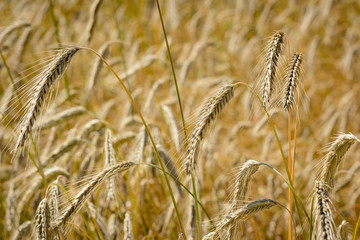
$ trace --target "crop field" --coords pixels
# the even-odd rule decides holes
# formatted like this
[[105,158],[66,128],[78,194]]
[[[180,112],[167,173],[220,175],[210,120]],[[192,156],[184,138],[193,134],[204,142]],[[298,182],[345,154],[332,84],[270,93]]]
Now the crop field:
[[356,0],[254,1],[117,0],[1,0],[0,7],[0,239],[90,239],[94,240],[139,239],[360,239],[360,2]]

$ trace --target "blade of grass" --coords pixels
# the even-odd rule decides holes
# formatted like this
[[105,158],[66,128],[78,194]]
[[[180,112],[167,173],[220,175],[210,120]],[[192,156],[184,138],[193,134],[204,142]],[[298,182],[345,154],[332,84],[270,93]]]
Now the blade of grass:
[[180,227],[183,234],[186,240],[186,238],[184,228],[181,219],[180,215],[175,198],[173,192],[172,188],[169,181],[166,173],[164,164],[161,158],[152,135],[144,118],[141,112],[129,91],[128,90],[124,83],[117,74],[114,70],[103,57],[94,50],[90,48],[86,47],[81,47],[81,49],[87,50],[93,53],[99,57],[114,75],[118,80],[121,85],[127,94],[140,118],[149,136],[151,142],[155,151],[163,172],[164,178],[171,196],[172,201],[176,212]]
[[360,226],[360,215],[359,215],[356,225],[353,235],[352,240],[355,240],[356,238],[356,236]]
[[[185,145],[187,148],[187,136],[185,120],[183,112],[181,99],[175,71],[173,62],[169,45],[167,37],[165,26],[162,15],[160,5],[158,0],[156,0],[158,10],[160,18],[164,36],[167,48],[167,50],[171,67],[172,72],[175,85],[176,89],[177,97],[181,115],[183,128],[184,132],[185,141]],[[200,216],[197,201],[198,203],[197,195],[197,191],[195,181],[195,177],[192,173],[191,177],[194,195],[195,197],[195,208],[197,223],[197,230],[199,235],[199,239],[203,238],[202,237],[201,229],[199,225],[200,225]]]

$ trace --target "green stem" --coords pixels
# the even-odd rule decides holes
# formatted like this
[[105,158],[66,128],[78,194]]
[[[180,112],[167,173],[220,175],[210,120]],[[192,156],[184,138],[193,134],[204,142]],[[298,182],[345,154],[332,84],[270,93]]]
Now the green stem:
[[186,237],[183,225],[181,219],[180,215],[174,195],[168,178],[166,173],[164,164],[161,158],[153,138],[146,122],[142,114],[132,96],[126,87],[124,83],[117,74],[114,70],[108,63],[105,59],[94,50],[90,48],[84,47],[80,47],[83,49],[88,50],[92,52],[100,58],[109,69],[115,76],[127,94],[139,116],[148,134],[155,151],[165,178],[166,183],[170,193],[171,197],[177,216],[183,236],[184,236],[186,240]]
[[359,215],[356,225],[353,235],[352,240],[355,240],[356,238],[356,236],[360,226],[360,215]]
[[[164,36],[166,44],[172,72],[175,85],[176,89],[177,97],[179,105],[183,128],[184,132],[185,141],[185,145],[187,148],[187,135],[185,119],[184,117],[182,105],[179,88],[178,85],[175,71],[171,53],[167,37],[165,26],[162,15],[160,5],[158,0],[156,0],[158,10],[160,18]],[[196,187],[194,175],[191,176],[192,180],[193,190],[195,198],[195,208],[197,223],[197,227],[199,235],[200,240],[202,235],[203,234],[201,234],[200,221],[200,216],[198,208],[197,190]]]

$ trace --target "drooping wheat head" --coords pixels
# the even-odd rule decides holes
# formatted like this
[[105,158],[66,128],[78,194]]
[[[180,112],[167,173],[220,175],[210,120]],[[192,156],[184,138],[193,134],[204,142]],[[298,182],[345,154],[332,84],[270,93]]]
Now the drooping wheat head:
[[15,154],[23,147],[26,140],[28,136],[31,132],[33,126],[39,114],[45,98],[47,93],[49,89],[55,81],[59,79],[65,71],[75,53],[81,49],[78,47],[71,47],[63,50],[56,55],[51,62],[39,76],[39,80],[34,89],[34,92],[29,104],[27,112],[23,120],[20,125],[20,133],[18,137],[17,142],[15,146]]
[[234,95],[233,85],[230,84],[223,87],[212,97],[209,100],[203,108],[199,117],[198,122],[191,136],[188,154],[185,161],[185,170],[187,175],[190,175],[195,169],[196,164],[198,155],[200,148],[200,144],[203,139],[208,128],[210,124],[216,117],[225,106],[231,99]]

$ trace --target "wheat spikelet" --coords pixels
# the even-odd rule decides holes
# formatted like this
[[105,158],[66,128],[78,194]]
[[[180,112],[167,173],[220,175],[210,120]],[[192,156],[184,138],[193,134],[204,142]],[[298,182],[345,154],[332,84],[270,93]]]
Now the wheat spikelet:
[[16,204],[15,203],[14,184],[15,183],[11,182],[9,188],[8,194],[6,200],[7,207],[6,210],[6,228],[9,232],[14,227],[15,213],[15,208]]
[[196,164],[201,141],[204,138],[206,131],[211,123],[225,106],[231,99],[233,97],[234,93],[233,85],[226,85],[220,89],[207,103],[203,108],[200,115],[199,120],[194,130],[191,135],[189,152],[186,158],[186,163],[185,170],[187,175],[189,175],[194,171]]
[[66,69],[74,55],[80,48],[76,47],[64,49],[53,58],[53,60],[45,70],[41,73],[39,77],[39,81],[35,87],[33,95],[29,103],[28,110],[20,126],[20,132],[15,148],[15,152],[18,152],[24,145],[29,133],[30,133],[43,104],[46,94],[48,90],[56,80],[60,78]]
[[126,211],[125,215],[124,224],[124,240],[134,240],[134,236],[133,231],[132,221],[130,213],[130,211]]
[[211,232],[205,236],[204,235],[203,240],[208,239],[214,239],[219,234],[231,226],[235,226],[238,223],[245,220],[249,217],[259,212],[270,208],[276,205],[281,205],[278,203],[270,199],[260,199],[262,200],[253,201],[237,210],[232,211],[231,213],[226,216],[217,224],[216,229],[215,231]]
[[252,175],[258,170],[260,163],[254,160],[248,160],[241,168],[237,177],[236,184],[234,189],[233,200],[231,207],[231,211],[232,211],[238,208],[239,202],[243,201],[247,192],[248,184],[250,182]]
[[339,135],[329,148],[327,153],[324,158],[324,164],[322,168],[322,171],[320,175],[320,181],[324,182],[331,189],[334,187],[335,175],[337,168],[341,161],[343,157],[351,146],[353,144],[357,141],[359,142],[360,140],[356,137],[350,133],[351,134],[343,134]]
[[48,203],[46,198],[44,198],[39,204],[35,214],[35,219],[34,232],[37,240],[45,240],[50,238],[49,229],[50,222],[49,213],[49,208]]
[[265,74],[262,85],[262,100],[265,107],[270,103],[270,100],[271,94],[273,90],[273,84],[276,74],[277,65],[279,57],[281,53],[281,46],[284,41],[284,33],[282,32],[276,32],[273,36],[268,46],[266,54],[265,63]]
[[47,194],[45,195],[50,199],[48,200],[50,219],[52,219],[52,220],[57,218],[59,211],[59,193],[60,195],[59,186],[59,176],[56,181],[53,182],[53,183],[48,190]]
[[315,186],[314,192],[315,196],[315,205],[314,209],[315,213],[315,218],[316,234],[318,239],[325,240],[335,240],[336,238],[335,225],[331,209],[331,202],[328,196],[328,186],[324,182],[320,181],[316,181]]
[[65,224],[68,219],[82,207],[82,205],[93,191],[105,180],[114,175],[121,172],[125,171],[136,163],[128,162],[119,163],[105,169],[94,177],[73,199],[70,205],[68,206],[54,223],[53,226],[54,229],[61,227]]
[[[105,168],[110,167],[114,165],[116,163],[115,152],[111,138],[112,134],[111,135],[111,130],[107,129],[106,129],[104,146],[105,152]],[[108,181],[107,185],[108,191],[107,199],[110,201],[115,199],[115,177],[113,176],[109,178]]]
[[301,67],[303,60],[302,54],[298,53],[294,53],[289,64],[286,77],[286,82],[284,90],[283,108],[287,111],[291,110],[295,103],[295,101],[296,89],[299,84],[298,83],[300,79]]

